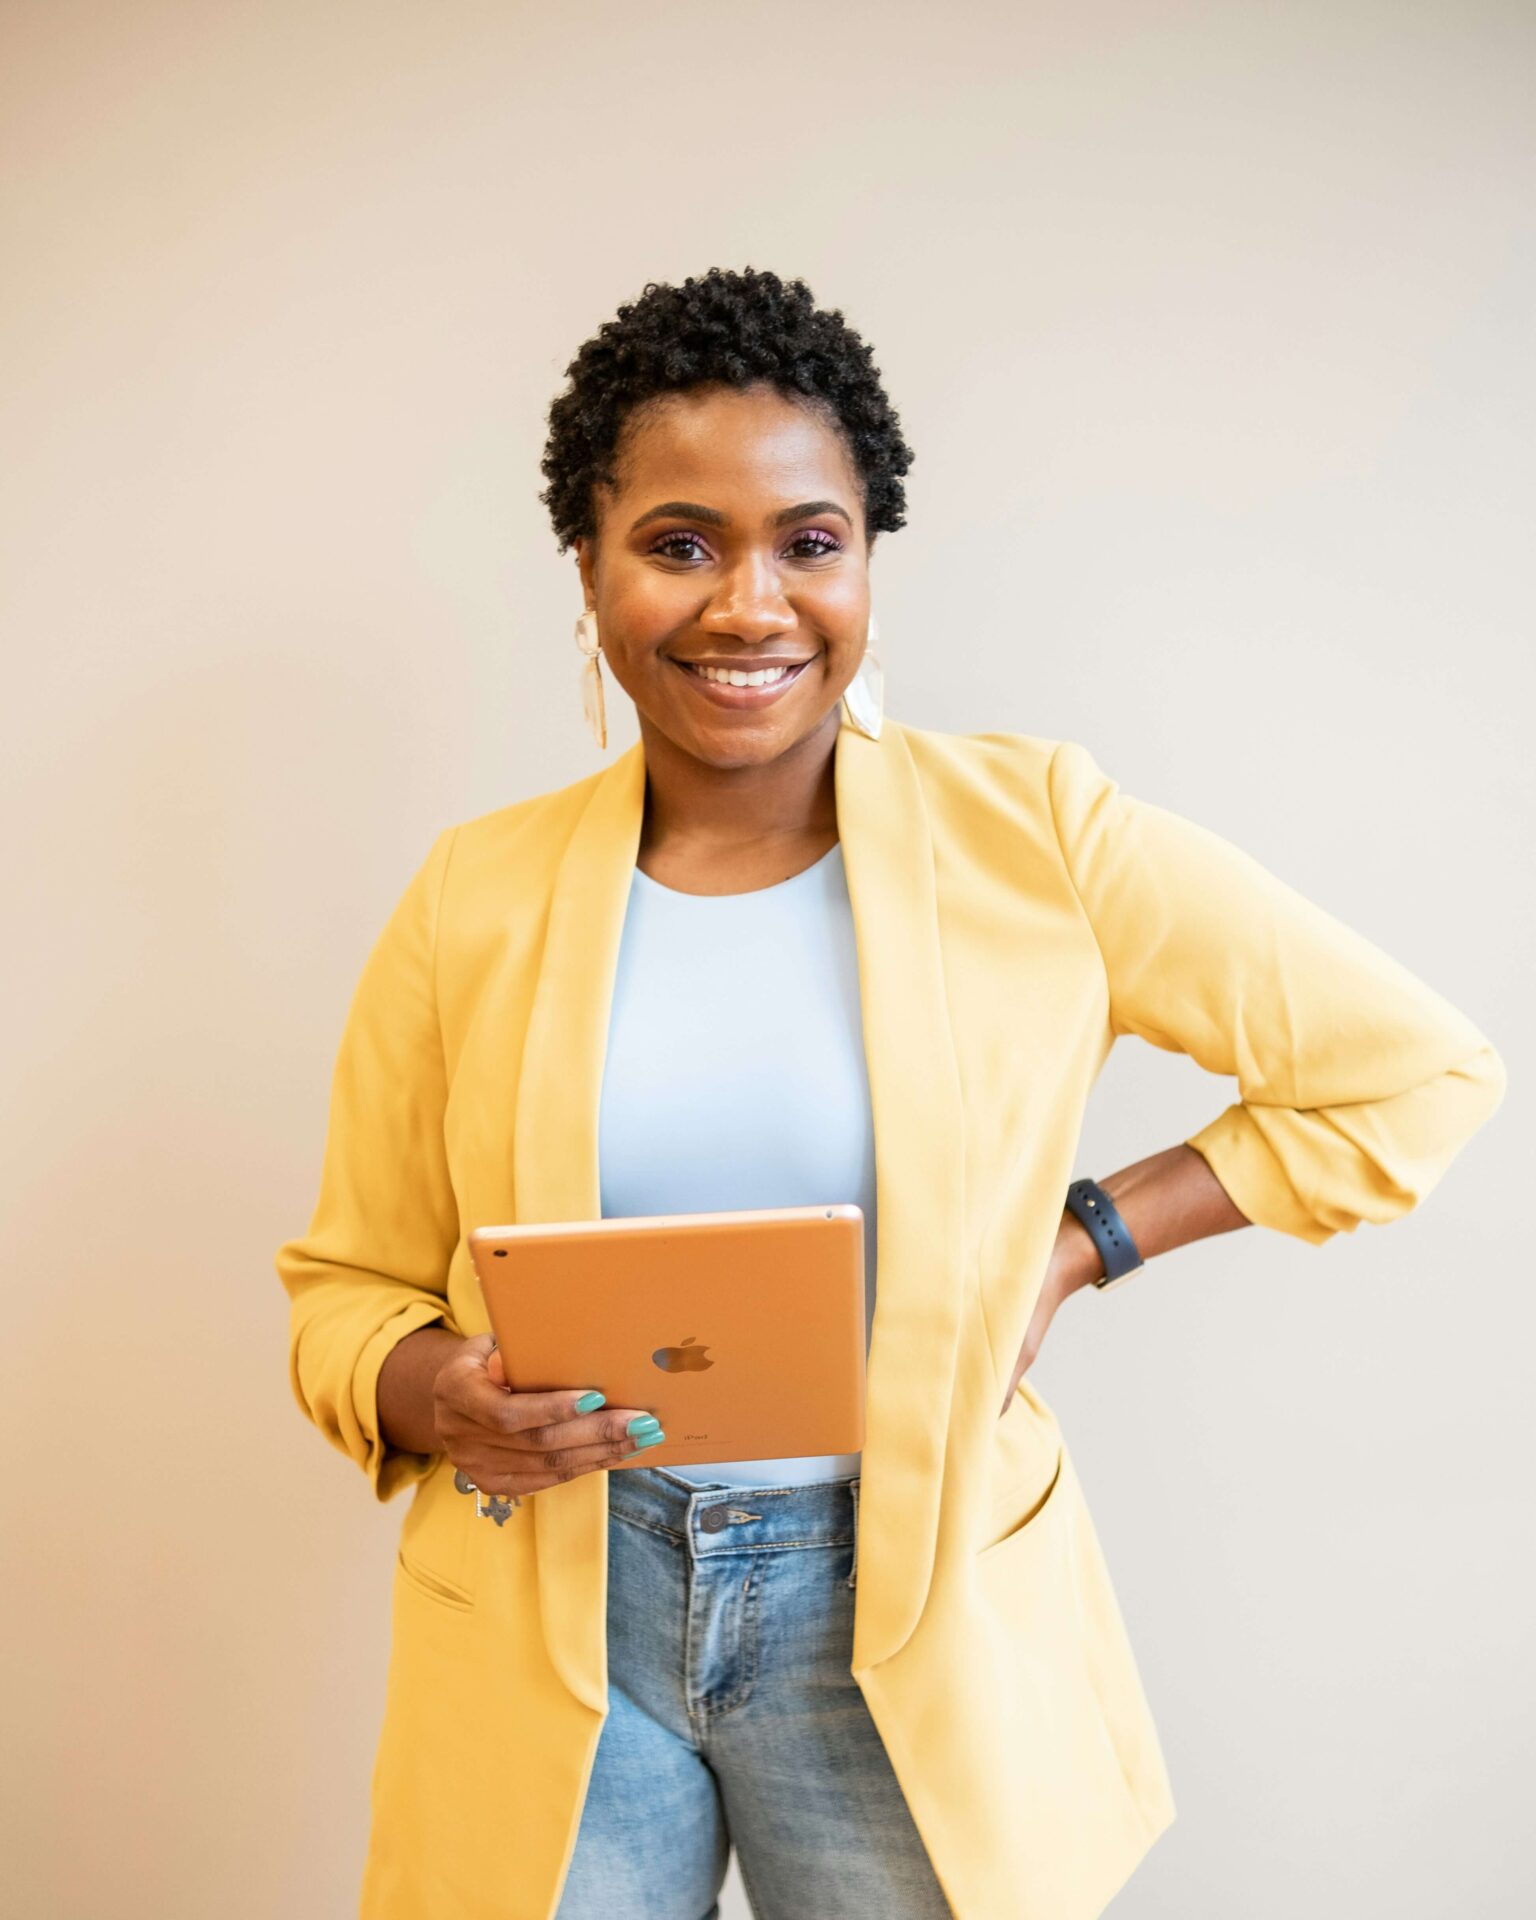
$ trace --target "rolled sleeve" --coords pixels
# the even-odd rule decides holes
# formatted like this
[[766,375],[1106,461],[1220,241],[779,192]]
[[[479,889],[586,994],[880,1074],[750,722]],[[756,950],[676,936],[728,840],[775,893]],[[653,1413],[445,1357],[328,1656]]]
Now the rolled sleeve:
[[377,1382],[388,1352],[409,1334],[438,1321],[452,1327],[446,1295],[448,1269],[460,1232],[444,1137],[447,1083],[435,991],[436,925],[456,829],[444,831],[410,882],[365,962],[347,1017],[332,1077],[328,1126],[318,1198],[307,1232],[278,1249],[275,1266],[290,1301],[289,1374],[298,1405],[328,1439],[366,1473],[377,1498],[384,1501],[431,1470],[435,1457],[396,1450],[380,1434]]
[[1472,1022],[1408,970],[1217,834],[1156,805],[1125,795],[1077,743],[1061,742],[1052,757],[1048,783],[1063,857],[1105,963],[1112,1029],[1188,1055],[1209,1071],[1236,1078],[1238,1099],[1185,1142],[1204,1157],[1244,1217],[1316,1245],[1365,1222],[1384,1225],[1422,1202],[1468,1139],[1498,1108],[1507,1083],[1503,1061]]

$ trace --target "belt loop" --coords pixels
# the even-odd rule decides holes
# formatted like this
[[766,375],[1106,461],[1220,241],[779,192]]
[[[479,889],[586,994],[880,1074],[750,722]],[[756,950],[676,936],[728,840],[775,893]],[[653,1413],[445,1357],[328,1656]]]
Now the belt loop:
[[854,1528],[853,1559],[846,1585],[849,1589],[855,1588],[858,1562],[859,1530],[859,1504],[860,1478],[856,1477],[849,1483],[853,1504],[853,1524]]

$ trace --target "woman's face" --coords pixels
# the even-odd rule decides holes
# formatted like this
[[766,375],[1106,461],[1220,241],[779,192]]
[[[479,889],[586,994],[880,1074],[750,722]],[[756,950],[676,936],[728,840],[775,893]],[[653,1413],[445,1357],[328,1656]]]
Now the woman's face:
[[[620,484],[597,491],[597,542],[576,542],[586,606],[595,609],[604,660],[648,726],[703,763],[727,769],[770,762],[824,726],[861,662],[869,621],[868,552],[858,477],[841,438],[815,411],[766,387],[739,389],[712,385],[664,396],[630,416],[614,468]],[[787,666],[773,682],[748,687],[712,684],[692,663],[749,673]]]

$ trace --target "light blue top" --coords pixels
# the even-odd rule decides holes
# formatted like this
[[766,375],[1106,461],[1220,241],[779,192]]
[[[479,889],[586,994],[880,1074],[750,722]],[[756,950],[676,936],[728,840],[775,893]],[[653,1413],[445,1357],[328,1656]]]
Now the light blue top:
[[[866,1352],[875,1305],[876,1195],[873,1127],[864,1054],[855,937],[840,844],[783,883],[745,893],[702,897],[670,888],[634,869],[618,959],[601,1095],[599,1153],[602,1216],[613,1217],[853,1202],[865,1213]],[[861,1471],[860,1453],[692,1464],[669,1469],[690,1480],[746,1485],[792,1484],[849,1477]]]

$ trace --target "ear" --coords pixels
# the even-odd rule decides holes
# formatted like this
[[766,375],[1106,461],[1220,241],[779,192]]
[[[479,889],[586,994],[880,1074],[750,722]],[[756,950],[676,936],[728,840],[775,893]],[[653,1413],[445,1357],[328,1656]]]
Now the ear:
[[596,542],[587,536],[578,536],[575,542],[578,570],[583,596],[584,607],[593,607],[596,603]]

